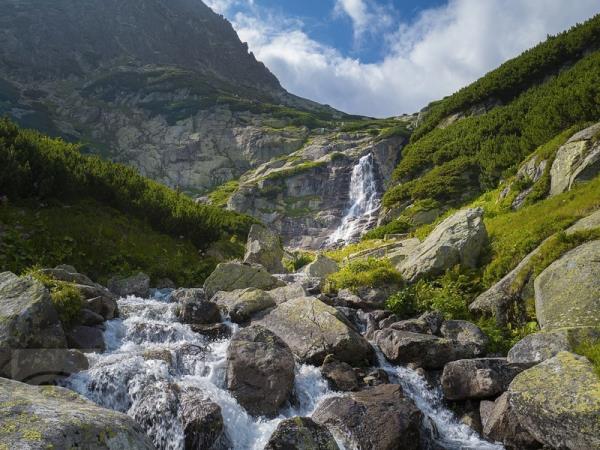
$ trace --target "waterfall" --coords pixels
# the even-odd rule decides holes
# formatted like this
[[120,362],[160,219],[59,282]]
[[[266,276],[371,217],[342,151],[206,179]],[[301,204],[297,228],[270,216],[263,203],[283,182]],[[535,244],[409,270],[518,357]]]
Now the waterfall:
[[360,158],[358,163],[353,169],[349,189],[351,205],[344,216],[340,225],[334,232],[328,240],[328,244],[334,244],[340,241],[346,243],[360,236],[376,218],[380,205],[379,193],[377,187],[373,155],[370,153]]

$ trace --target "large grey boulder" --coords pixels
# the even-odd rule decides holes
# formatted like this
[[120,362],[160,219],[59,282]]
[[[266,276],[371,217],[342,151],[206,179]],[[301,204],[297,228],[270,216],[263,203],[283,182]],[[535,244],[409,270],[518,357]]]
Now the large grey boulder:
[[509,387],[510,405],[516,414],[521,425],[528,430],[535,439],[551,448],[580,449],[593,449],[600,448],[600,381],[592,365],[586,358],[567,352],[560,352],[555,356],[517,375]]
[[323,376],[329,383],[332,389],[339,391],[358,391],[360,384],[357,374],[353,368],[347,363],[336,360],[332,355],[328,355],[325,359],[321,368],[321,373]]
[[275,302],[278,305],[292,299],[303,297],[305,297],[307,294],[306,290],[302,283],[297,282],[293,282],[288,285],[276,288],[269,291],[268,292]]
[[442,369],[447,362],[475,357],[473,345],[465,345],[460,342],[427,334],[422,334],[386,328],[375,332],[375,341],[386,358],[396,364],[412,364],[425,369]]
[[450,362],[445,365],[441,379],[441,385],[445,398],[449,400],[480,399],[493,397],[505,391],[515,376],[522,371],[522,367],[510,364],[505,358],[482,358],[478,359],[467,359]]
[[7,449],[22,449],[41,450],[50,448],[57,449],[69,449],[74,448],[104,450],[151,450],[155,447],[138,425],[127,415],[100,407],[69,390],[50,386],[32,386],[9,380],[0,378],[0,428],[2,429],[1,446]]
[[283,405],[290,400],[294,384],[294,373],[295,367],[294,356],[286,343],[272,332],[260,325],[254,325],[236,332],[231,340],[227,353],[227,387],[240,404],[252,415],[276,416]]
[[355,365],[364,365],[372,360],[374,355],[373,350],[368,341],[355,331],[344,316],[333,307],[329,306],[313,297],[303,297],[290,300],[280,305],[260,320],[261,324],[268,328],[283,339],[302,362],[320,365],[328,354],[332,354],[336,359]]
[[86,326],[76,326],[69,330],[66,336],[69,348],[79,349],[85,352],[104,352],[106,348],[106,345],[104,341],[103,331],[99,328]]
[[419,431],[421,423],[422,414],[412,401],[404,395],[400,386],[392,384],[384,384],[353,393],[345,397],[329,397],[321,403],[313,415],[315,422],[322,424],[344,436],[346,445],[350,448],[389,450],[403,449],[408,450],[421,448]]
[[279,237],[265,226],[258,224],[253,224],[249,232],[244,259],[244,263],[257,264],[262,265],[265,269],[271,273],[284,273],[285,271],[282,261],[284,256],[283,248]]
[[486,352],[487,347],[489,344],[489,339],[485,333],[477,326],[471,322],[460,320],[447,320],[441,325],[440,332],[441,336],[458,342],[468,348],[471,348],[474,356],[483,356]]
[[600,136],[600,122],[574,135],[562,146],[558,150],[550,171],[551,179],[550,195],[553,196],[570,190],[574,184],[592,179],[600,172],[600,141],[597,136]]
[[253,264],[247,264],[236,262],[220,263],[213,272],[205,281],[204,288],[207,298],[211,299],[218,291],[232,291],[238,289],[254,288],[265,290],[270,290],[285,285],[280,281],[265,270],[264,266]]
[[595,240],[584,244],[568,252],[544,270],[535,280],[535,293],[536,315],[542,329],[549,330],[565,327],[600,327],[600,240]]
[[119,297],[125,297],[129,295],[133,295],[138,297],[145,298],[149,296],[150,288],[150,277],[140,271],[138,274],[128,277],[113,277],[108,282],[108,289],[115,295]]
[[305,266],[301,271],[311,277],[326,278],[327,276],[336,272],[339,270],[339,265],[333,260],[319,253],[314,261]]
[[178,303],[176,310],[179,322],[192,325],[208,325],[217,323],[221,321],[220,311],[216,304],[207,300],[203,289],[199,288],[183,288],[173,291],[170,298],[171,302]]
[[410,253],[407,258],[400,263],[398,268],[407,281],[414,282],[423,277],[439,275],[458,264],[471,268],[476,267],[481,253],[488,241],[488,235],[483,220],[483,208],[461,210],[440,223],[429,236]]
[[561,351],[570,351],[572,350],[568,332],[565,330],[558,330],[553,332],[541,332],[532,334],[527,336],[515,344],[508,353],[507,358],[509,363],[533,366],[553,357]]
[[276,306],[275,300],[269,293],[259,289],[249,288],[245,289],[235,290],[230,292],[220,291],[215,294],[211,300],[215,304],[222,309],[225,314],[229,316],[232,321],[236,323],[243,323],[248,321],[255,315],[266,309]]
[[318,424],[308,417],[293,417],[280,422],[270,438],[264,450],[339,450],[337,443],[328,429],[324,426]]
[[73,349],[22,349],[18,350],[13,350],[11,354],[10,370],[4,375],[8,378],[30,384],[35,385],[41,385],[54,384],[65,379],[71,375],[84,370],[87,370],[89,366],[86,356],[80,351]]

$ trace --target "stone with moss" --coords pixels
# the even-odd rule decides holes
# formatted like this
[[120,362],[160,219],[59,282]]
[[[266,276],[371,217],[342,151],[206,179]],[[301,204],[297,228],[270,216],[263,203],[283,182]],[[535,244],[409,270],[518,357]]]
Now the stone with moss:
[[266,309],[276,306],[275,300],[269,293],[259,289],[251,288],[238,290],[229,292],[221,291],[214,295],[211,301],[216,303],[223,312],[230,317],[233,322],[238,323],[242,323],[248,321],[256,314]]
[[536,440],[552,448],[585,449],[600,448],[600,380],[595,373],[592,365],[586,358],[567,352],[560,352],[555,356],[517,375],[509,387],[510,404],[517,415],[520,424],[527,429]]
[[303,268],[301,271],[309,276],[314,277],[324,278],[331,274],[336,273],[339,269],[339,265],[333,260],[321,254],[318,254],[315,260],[310,263]]
[[35,450],[80,448],[102,450],[154,450],[153,444],[132,419],[124,414],[102,408],[73,392],[63,388],[50,386],[33,386],[5,379],[0,379],[0,432],[2,443],[11,449],[28,449]]
[[263,266],[255,264],[246,264],[238,262],[229,262],[219,264],[210,276],[206,280],[204,284],[204,289],[209,300],[219,291],[232,291],[238,289],[255,288],[257,289],[268,290],[283,286],[284,284],[265,270]]
[[295,417],[286,419],[279,423],[276,429],[271,436],[264,450],[340,450],[330,431],[324,426],[318,424],[308,417]]
[[284,256],[283,248],[279,237],[263,225],[253,224],[250,230],[246,246],[246,252],[244,258],[244,262],[249,263],[253,263],[262,265],[268,271],[272,273],[284,273],[285,271],[282,261]]

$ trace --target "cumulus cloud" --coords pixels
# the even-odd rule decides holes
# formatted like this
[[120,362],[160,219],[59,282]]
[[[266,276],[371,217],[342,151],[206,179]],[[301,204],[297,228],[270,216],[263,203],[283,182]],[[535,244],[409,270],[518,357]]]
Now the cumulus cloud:
[[[381,37],[387,44],[387,54],[380,62],[368,64],[341,54],[338,50],[315,41],[304,31],[302,22],[264,14],[256,8],[236,15],[233,22],[242,40],[248,42],[251,51],[275,73],[284,87],[295,94],[328,104],[347,112],[381,117],[417,111],[431,101],[450,94],[510,58],[545,39],[547,35],[559,32],[600,12],[600,4],[595,0],[580,0],[566,4],[566,0],[451,0],[445,6],[425,11],[411,24],[402,24]],[[366,25],[371,10],[365,0],[338,0],[338,4],[352,19],[356,32]]]

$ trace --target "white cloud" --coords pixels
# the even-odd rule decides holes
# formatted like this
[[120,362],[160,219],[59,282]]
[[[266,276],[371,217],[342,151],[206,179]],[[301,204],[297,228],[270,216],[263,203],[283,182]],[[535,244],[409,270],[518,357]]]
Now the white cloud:
[[[431,101],[442,97],[473,81],[502,62],[545,39],[546,35],[559,32],[600,12],[600,4],[595,0],[468,0],[451,0],[446,6],[426,11],[412,24],[399,26],[396,31],[381,36],[389,46],[387,56],[376,64],[364,64],[310,38],[303,30],[301,22],[277,17],[260,15],[256,8],[235,16],[234,25],[243,41],[247,41],[250,48],[278,77],[285,88],[298,95],[331,105],[346,112],[377,116],[385,116],[417,111]],[[355,24],[355,33],[360,27],[366,10],[361,5],[367,4],[359,0],[340,0]]]
[[390,25],[392,18],[388,13],[387,8],[380,5],[374,0],[336,0],[334,10],[334,14],[339,16],[344,15],[348,16],[352,22],[355,40],[359,41],[365,32],[374,33]]

